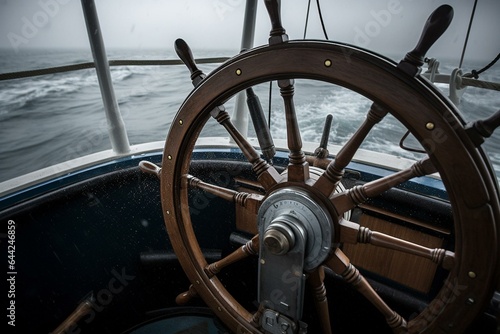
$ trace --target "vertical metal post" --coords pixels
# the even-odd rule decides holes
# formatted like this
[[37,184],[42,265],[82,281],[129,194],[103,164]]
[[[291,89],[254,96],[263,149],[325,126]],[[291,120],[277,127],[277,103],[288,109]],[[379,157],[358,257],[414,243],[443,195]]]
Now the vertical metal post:
[[81,0],[84,15],[88,34],[93,56],[107,120],[108,128],[112,149],[118,154],[122,154],[130,152],[130,147],[124,123],[120,113],[118,105],[115,96],[111,78],[109,66],[103,41],[94,0]]
[[257,0],[247,0],[245,10],[244,22],[242,36],[241,49],[248,49],[253,47],[255,30],[255,26],[257,9]]
[[[249,49],[253,47],[254,39],[255,27],[257,8],[257,0],[247,0],[246,3],[242,37],[241,46],[241,50]],[[248,132],[248,113],[246,103],[246,96],[245,92],[240,92],[236,97],[234,112],[232,118],[234,124],[241,134],[246,137]]]

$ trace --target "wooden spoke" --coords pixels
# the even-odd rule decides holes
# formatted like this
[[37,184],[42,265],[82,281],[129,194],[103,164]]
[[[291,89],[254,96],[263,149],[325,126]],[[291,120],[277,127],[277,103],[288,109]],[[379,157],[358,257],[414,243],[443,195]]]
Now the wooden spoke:
[[261,320],[265,307],[263,303],[259,304],[258,310],[252,315],[250,324],[255,328],[261,328],[260,321],[261,323]]
[[96,301],[92,292],[88,297],[84,299],[70,315],[53,331],[50,333],[57,334],[63,334],[72,331],[76,328],[78,328],[78,323],[83,317],[87,315],[92,311]]
[[225,110],[224,106],[220,105],[211,112],[213,117],[225,128],[242,151],[242,152],[251,164],[254,171],[265,189],[269,188],[280,182],[281,177],[274,167],[261,158],[259,154],[241,133],[236,128],[232,122],[229,115]]
[[293,100],[294,90],[294,84],[293,80],[279,80],[278,83],[281,95],[284,101],[285,112],[287,131],[287,137],[289,152],[288,181],[297,182],[304,182],[309,179],[309,165],[306,161],[305,155],[302,149],[302,142]]
[[144,160],[143,160],[139,162],[139,167],[141,171],[145,173],[154,175],[160,179],[161,179],[161,168],[155,164],[151,162]]
[[262,195],[250,193],[243,192],[239,192],[229,189],[204,182],[197,178],[188,174],[183,176],[184,177],[188,186],[200,189],[217,196],[225,200],[233,202],[243,207],[249,211],[253,213],[257,213],[261,203],[263,199]]
[[318,156],[313,156],[307,155],[306,157],[306,161],[308,162],[311,167],[312,164],[312,166],[320,168],[324,170],[326,170],[327,166],[332,162],[332,159],[327,158],[329,157],[321,158],[316,157]]
[[389,249],[395,250],[422,257],[428,259],[441,266],[445,269],[450,270],[455,266],[455,255],[453,252],[440,248],[430,248],[401,239],[380,232],[374,231],[353,222],[341,219],[340,224],[341,229],[340,236],[340,242],[349,243],[353,244],[360,243],[372,244],[372,245]]
[[[224,268],[251,255],[257,255],[259,250],[259,236],[255,235],[252,239],[242,246],[227,256],[220,260],[206,266],[205,271],[209,277],[213,277],[218,273]],[[183,305],[189,302],[193,298],[198,296],[195,286],[191,284],[188,290],[180,294],[176,298],[176,303],[179,305]]]
[[252,239],[242,246],[224,258],[207,266],[205,269],[209,277],[212,277],[218,273],[224,268],[251,255],[257,255],[259,251],[259,235],[255,235]]
[[469,123],[466,128],[467,133],[476,146],[480,146],[484,142],[485,138],[489,138],[498,127],[500,127],[500,110],[499,110],[489,117],[481,120],[474,121],[473,123]]
[[332,334],[329,315],[329,310],[326,291],[324,284],[325,275],[323,266],[319,266],[317,269],[310,273],[310,275],[308,278],[308,282],[312,288],[315,306],[319,317],[323,334]]
[[177,305],[184,305],[190,302],[193,298],[198,297],[198,294],[193,284],[191,284],[188,290],[179,294],[176,298],[175,300]]
[[335,158],[327,167],[324,173],[317,181],[314,186],[317,189],[326,196],[330,196],[335,189],[343,174],[343,170],[351,160],[374,125],[381,121],[388,112],[374,103],[370,109],[365,120],[360,127],[338,153]]
[[280,8],[280,2],[273,0],[265,0],[265,5],[269,15],[272,27],[271,32],[270,30],[269,44],[275,44],[284,42],[289,40],[285,30],[282,25],[281,21]]
[[346,255],[341,250],[337,248],[330,258],[326,260],[325,265],[332,269],[335,273],[339,274],[350,284],[364,296],[382,313],[385,318],[387,323],[392,329],[394,333],[407,333],[407,324],[405,320],[387,305],[373,288],[352,264]]
[[[231,121],[229,114],[225,111],[225,107],[223,105],[219,105],[211,111],[211,116],[217,120],[222,125],[223,125],[233,139],[240,148],[247,159],[248,159],[262,184],[266,189],[278,183],[281,178],[275,169],[262,159],[250,143],[244,138]],[[197,67],[191,50],[187,43],[181,39],[177,39],[175,42],[175,49],[178,55],[188,68],[191,74],[191,78],[193,86],[196,87],[205,79],[206,75]]]
[[364,202],[368,199],[376,196],[412,178],[431,174],[437,172],[429,158],[425,158],[417,162],[410,167],[406,169],[388,176],[369,182],[361,186],[356,186],[342,193],[336,194],[331,197],[331,201],[335,206],[339,215],[347,211],[352,209],[357,205]]

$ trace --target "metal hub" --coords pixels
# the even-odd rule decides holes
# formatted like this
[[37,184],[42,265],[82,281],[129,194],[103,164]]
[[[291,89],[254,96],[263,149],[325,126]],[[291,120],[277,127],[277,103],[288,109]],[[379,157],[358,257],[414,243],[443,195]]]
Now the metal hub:
[[285,217],[279,217],[269,226],[264,235],[264,244],[268,250],[272,253],[276,255],[283,255],[287,253],[290,249],[294,247],[295,241],[295,236],[291,228],[287,225]]
[[263,236],[263,245],[271,252],[276,255],[282,255],[287,253],[293,248],[296,237],[293,230],[299,229],[305,231],[305,257],[304,269],[308,271],[313,269],[320,265],[326,258],[330,251],[334,233],[333,222],[326,208],[312,199],[310,195],[300,188],[285,188],[277,191],[268,197],[261,206],[258,216],[260,234]]

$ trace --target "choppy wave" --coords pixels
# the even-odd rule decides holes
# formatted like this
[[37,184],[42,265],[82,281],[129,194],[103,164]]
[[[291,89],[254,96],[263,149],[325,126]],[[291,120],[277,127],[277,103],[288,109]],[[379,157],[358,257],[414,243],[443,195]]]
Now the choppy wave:
[[114,82],[126,80],[133,77],[134,74],[138,72],[137,70],[133,71],[131,68],[127,67],[122,67],[118,68],[112,68],[111,71],[111,75],[112,79]]
[[[79,156],[110,148],[98,82],[94,68],[67,73],[0,82],[0,123],[2,127],[0,138],[0,181]],[[133,144],[165,139],[171,121],[185,98],[192,89],[189,72],[184,66],[159,67],[155,66],[123,66],[111,68],[111,74],[118,103],[128,130],[129,140]],[[353,134],[363,121],[370,106],[371,101],[347,89],[311,80],[296,80],[294,98],[302,140],[319,144],[326,116],[331,113],[334,118],[328,142],[342,146]],[[415,154],[401,149],[398,144],[405,131],[404,127],[393,117],[389,116],[376,126],[362,146],[366,149],[413,158]],[[500,108],[500,96],[498,92],[473,89],[466,89],[460,109],[468,120],[486,117]],[[277,88],[273,88],[271,127],[274,138],[286,138],[285,120],[283,114],[283,103]],[[490,154],[490,158],[500,174],[500,136],[495,134],[483,145]],[[267,114],[269,84],[254,87]],[[216,122],[210,121],[202,135],[228,135]],[[487,80],[500,82],[500,66],[490,69]],[[201,65],[202,70],[208,72],[217,65]],[[448,73],[452,66],[443,65],[441,72]],[[74,54],[71,59],[87,59],[80,55]],[[34,64],[40,58],[32,55]],[[225,107],[232,111],[231,101]],[[47,56],[40,64],[47,65]],[[52,66],[60,65],[57,58]],[[249,136],[255,135],[249,128]]]
[[[98,81],[94,69],[86,69],[74,72],[43,76],[35,78],[21,79],[3,82],[0,83],[0,101],[2,101],[0,109],[0,115],[4,115],[10,112],[24,108],[37,103],[37,101],[42,100],[47,98],[56,99],[60,96],[77,92],[86,87],[98,87]],[[126,66],[122,68],[112,68],[111,73],[112,80],[116,83],[127,80],[133,77],[134,72]]]

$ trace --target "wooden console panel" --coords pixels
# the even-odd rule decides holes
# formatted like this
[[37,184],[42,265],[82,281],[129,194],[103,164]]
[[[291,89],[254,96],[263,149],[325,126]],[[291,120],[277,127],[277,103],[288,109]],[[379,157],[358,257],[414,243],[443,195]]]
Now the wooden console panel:
[[[430,260],[417,256],[382,248],[367,244],[345,244],[342,248],[345,253],[354,265],[392,280],[423,293],[429,292],[438,266]],[[441,248],[443,243],[443,239],[433,235],[431,235],[373,216],[365,212],[360,217],[359,224],[372,230],[380,232],[431,248]]]

